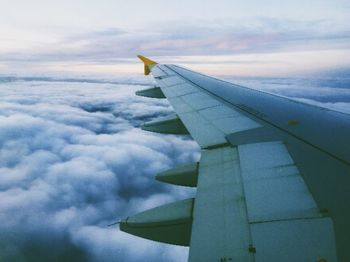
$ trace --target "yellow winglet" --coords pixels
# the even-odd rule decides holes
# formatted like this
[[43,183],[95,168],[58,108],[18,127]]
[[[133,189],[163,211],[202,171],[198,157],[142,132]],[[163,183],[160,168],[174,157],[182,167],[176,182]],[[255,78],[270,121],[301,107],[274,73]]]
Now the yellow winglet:
[[150,71],[150,70],[153,66],[157,64],[157,62],[151,60],[141,55],[136,56],[144,63],[144,73],[145,75],[149,75]]

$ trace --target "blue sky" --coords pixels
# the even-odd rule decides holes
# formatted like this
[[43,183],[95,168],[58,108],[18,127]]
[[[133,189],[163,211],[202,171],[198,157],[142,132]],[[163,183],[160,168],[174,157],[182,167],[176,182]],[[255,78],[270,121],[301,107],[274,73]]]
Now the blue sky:
[[350,2],[345,0],[327,1],[287,1],[283,2],[271,0],[265,1],[211,1],[207,0],[177,1],[114,1],[110,0],[94,1],[79,0],[75,1],[48,1],[40,0],[26,1],[2,1],[0,13],[0,69],[3,74],[41,74],[45,73],[92,74],[117,74],[136,73],[141,71],[134,55],[141,53],[167,63],[179,63],[210,74],[244,75],[249,76],[267,75],[276,76],[310,74],[331,70],[346,69],[350,67],[350,23],[348,19],[350,8]]

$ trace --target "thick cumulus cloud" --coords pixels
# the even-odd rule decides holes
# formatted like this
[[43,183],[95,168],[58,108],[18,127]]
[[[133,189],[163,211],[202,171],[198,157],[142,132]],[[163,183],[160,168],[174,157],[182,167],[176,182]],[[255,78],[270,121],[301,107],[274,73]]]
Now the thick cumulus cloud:
[[[27,78],[14,78],[2,77],[0,81],[1,100],[0,107],[0,261],[186,261],[187,248],[166,245],[131,236],[107,225],[127,216],[156,206],[192,196],[194,192],[184,188],[166,185],[155,181],[154,174],[177,165],[198,160],[199,156],[198,146],[187,137],[155,134],[139,130],[140,123],[171,114],[172,110],[167,101],[137,97],[133,93],[152,83],[142,78],[105,80],[87,79],[58,79],[45,77]],[[304,101],[350,113],[350,78],[328,79],[247,78],[235,79],[229,80],[251,87],[291,97]]]
[[149,208],[188,197],[194,193],[190,190],[164,185],[154,180],[154,174],[160,171],[176,165],[198,160],[198,146],[188,138],[169,135],[158,135],[141,131],[138,127],[142,122],[169,114],[172,110],[166,101],[140,98],[133,95],[134,91],[145,87],[138,85],[93,82],[85,81],[54,81],[46,79],[23,80],[19,79],[1,82],[0,125],[0,255],[0,261],[178,261],[184,260],[188,249],[160,244],[130,236],[107,225],[119,219]]

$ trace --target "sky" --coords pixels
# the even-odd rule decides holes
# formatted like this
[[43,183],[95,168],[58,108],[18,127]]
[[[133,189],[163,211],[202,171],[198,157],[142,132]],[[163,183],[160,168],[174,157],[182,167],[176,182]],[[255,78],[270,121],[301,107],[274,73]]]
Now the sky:
[[164,63],[179,63],[203,72],[218,75],[259,76],[281,76],[322,74],[329,71],[347,71],[350,67],[350,25],[348,17],[350,10],[350,2],[346,0],[283,1],[269,0],[263,2],[250,0],[242,1],[223,0],[217,1],[204,0],[176,1],[153,0],[149,1],[129,0],[131,1],[105,0],[48,1],[42,0],[25,1],[17,0],[0,0],[0,69],[2,74],[28,75],[53,74],[98,75],[131,74],[139,72],[139,66],[135,56],[140,53]]

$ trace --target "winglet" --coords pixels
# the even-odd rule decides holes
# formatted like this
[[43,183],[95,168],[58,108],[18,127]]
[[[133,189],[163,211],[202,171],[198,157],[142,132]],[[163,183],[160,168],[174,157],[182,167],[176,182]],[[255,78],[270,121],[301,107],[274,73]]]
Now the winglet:
[[150,69],[155,65],[158,63],[147,58],[141,55],[136,56],[144,63],[144,74],[147,75],[150,73]]

